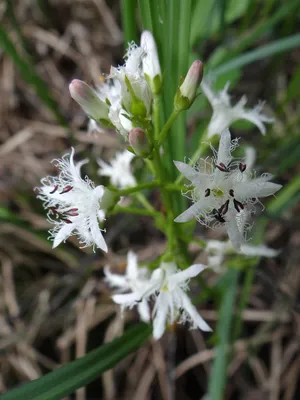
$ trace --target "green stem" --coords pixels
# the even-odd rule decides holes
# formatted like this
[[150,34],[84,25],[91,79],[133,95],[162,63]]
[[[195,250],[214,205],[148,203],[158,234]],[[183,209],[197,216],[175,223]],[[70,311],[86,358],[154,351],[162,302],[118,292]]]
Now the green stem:
[[164,142],[167,138],[169,131],[172,125],[180,113],[180,110],[178,110],[174,109],[171,115],[161,131],[159,135],[159,139],[157,143],[157,148],[159,148]]
[[154,137],[157,141],[159,137],[160,127],[160,96],[158,95],[154,95],[153,108],[153,115],[154,133]]
[[154,181],[150,182],[125,189],[119,190],[118,189],[109,187],[108,189],[112,191],[117,193],[118,195],[123,196],[129,195],[133,193],[139,192],[145,189],[148,189],[153,188],[159,186],[159,182],[157,181]]
[[[166,172],[162,163],[159,151],[157,148],[154,148],[153,163],[157,176],[160,181],[161,190],[163,202],[166,210],[167,218],[166,222],[167,224],[167,228],[166,230],[168,242],[168,248],[167,253],[174,257],[181,255],[182,259],[186,267],[189,263],[189,257],[186,243],[180,240],[180,228],[174,221],[175,216],[174,213],[174,207],[172,199],[166,187],[168,185],[167,180],[165,176]],[[179,262],[182,260],[178,260]]]
[[161,214],[158,212],[147,210],[142,208],[132,207],[124,207],[120,206],[116,205],[111,213],[111,215],[113,215],[119,213],[132,214],[148,216],[156,218],[161,218]]
[[142,193],[138,192],[134,194],[136,195],[135,196],[140,203],[142,205],[143,205],[146,210],[150,211],[155,212],[154,208],[153,207],[149,202],[146,197]]
[[187,190],[186,186],[182,185],[172,184],[167,184],[164,186],[166,190],[171,191],[185,191]]

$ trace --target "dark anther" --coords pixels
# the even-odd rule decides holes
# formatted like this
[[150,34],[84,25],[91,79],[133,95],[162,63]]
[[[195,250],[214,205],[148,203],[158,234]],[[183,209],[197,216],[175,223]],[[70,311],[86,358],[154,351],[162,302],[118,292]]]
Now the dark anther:
[[71,216],[76,216],[80,215],[78,213],[78,208],[73,208],[69,210],[64,213],[68,215]]
[[55,207],[49,207],[48,209],[52,211],[54,215],[55,214],[58,215],[59,213]]
[[208,187],[205,191],[205,197],[208,197],[210,194],[210,190]]
[[234,197],[234,191],[235,190],[231,189],[229,191],[230,196]]
[[226,222],[224,218],[222,217],[217,209],[213,209],[212,212],[212,213],[216,220],[222,223]]
[[58,185],[55,185],[54,188],[50,193],[50,194],[54,194],[57,190],[58,189]]
[[58,194],[63,194],[68,192],[73,189],[73,187],[69,185],[68,185]]
[[234,202],[234,206],[237,211],[238,212],[239,212],[244,209],[244,205],[240,202],[235,199],[232,201]]
[[65,223],[70,224],[72,223],[72,221],[68,219],[64,218],[61,218]]
[[218,209],[220,215],[223,216],[227,213],[229,205],[229,200],[227,200],[219,209],[219,211]]
[[218,164],[220,165],[216,165],[216,169],[217,167],[220,171],[224,172],[228,172],[228,168],[226,167],[224,163],[221,162],[221,163]]
[[158,296],[159,295],[159,291],[155,291],[155,295]]
[[239,169],[242,173],[243,172],[246,170],[246,164],[240,163],[239,164]]

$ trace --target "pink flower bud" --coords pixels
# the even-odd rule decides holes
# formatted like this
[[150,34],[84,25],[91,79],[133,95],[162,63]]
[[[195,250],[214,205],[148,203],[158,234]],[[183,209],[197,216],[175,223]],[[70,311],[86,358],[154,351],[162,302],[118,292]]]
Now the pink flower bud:
[[151,150],[151,146],[149,142],[148,138],[144,131],[140,128],[135,128],[130,131],[129,136],[129,142],[132,147],[137,155],[144,157],[148,156],[150,154]]
[[96,91],[90,87],[84,82],[75,78],[70,84],[69,88],[71,96],[83,109],[90,117],[99,122],[102,120],[107,120],[108,116],[109,106],[102,100],[100,98]]
[[193,62],[187,74],[176,95],[175,100],[175,106],[179,109],[186,109],[190,107],[194,101],[196,97],[198,88],[201,82],[203,75],[203,66],[202,61],[198,60]]

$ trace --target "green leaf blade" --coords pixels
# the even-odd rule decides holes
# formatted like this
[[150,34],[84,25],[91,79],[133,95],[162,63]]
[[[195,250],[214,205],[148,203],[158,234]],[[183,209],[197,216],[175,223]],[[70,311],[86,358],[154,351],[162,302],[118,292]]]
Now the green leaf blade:
[[26,399],[37,400],[56,400],[64,397],[97,378],[100,374],[111,368],[118,362],[125,357],[131,352],[139,348],[149,336],[151,332],[151,326],[144,324],[141,324],[128,330],[120,337],[92,351],[85,356],[78,359],[48,374],[21,387],[11,391],[1,396],[0,400],[22,400]]

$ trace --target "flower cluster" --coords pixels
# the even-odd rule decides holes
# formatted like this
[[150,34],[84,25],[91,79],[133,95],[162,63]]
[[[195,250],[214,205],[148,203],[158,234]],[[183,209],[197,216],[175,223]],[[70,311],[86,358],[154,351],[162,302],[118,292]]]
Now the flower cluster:
[[128,255],[126,274],[127,275],[123,276],[111,273],[108,267],[105,268],[106,281],[112,286],[118,288],[119,292],[131,291],[129,293],[112,295],[113,301],[125,308],[131,308],[137,305],[141,319],[147,322],[150,320],[150,312],[149,303],[152,299],[154,304],[152,312],[153,328],[153,337],[157,339],[161,338],[165,330],[167,325],[173,325],[177,320],[179,324],[189,323],[191,329],[199,328],[204,331],[211,331],[211,329],[200,315],[187,294],[189,280],[203,271],[206,267],[200,264],[195,264],[184,270],[179,270],[174,262],[162,262],[159,268],[155,269],[150,277],[148,269],[144,267],[138,268],[136,256],[131,251]]
[[157,94],[160,90],[162,79],[158,57],[155,42],[151,33],[146,31],[142,34],[140,47],[134,43],[130,43],[128,50],[125,56],[125,65],[117,67],[111,67],[110,73],[106,79],[94,90],[84,82],[77,80],[73,80],[70,85],[70,91],[71,95],[83,109],[96,123],[104,125],[113,126],[127,141],[129,132],[135,127],[146,126],[151,122],[151,112],[153,93]]
[[[141,37],[141,46],[131,43],[125,57],[125,65],[110,68],[110,72],[95,90],[77,78],[70,83],[70,94],[90,118],[90,129],[96,129],[100,126],[114,128],[130,145],[126,150],[119,152],[109,161],[98,159],[99,168],[98,175],[109,179],[111,187],[106,188],[101,185],[96,186],[88,177],[81,178],[81,168],[88,160],[75,163],[74,150],[53,162],[60,172],[57,177],[48,176],[41,181],[38,198],[42,200],[48,213],[48,220],[54,227],[49,231],[54,248],[71,236],[75,235],[83,247],[91,246],[107,252],[102,225],[111,212],[121,211],[154,217],[156,225],[168,238],[167,250],[153,263],[159,266],[153,270],[146,265],[139,267],[137,257],[132,251],[128,252],[126,274],[114,274],[108,266],[104,268],[105,282],[115,290],[112,299],[124,310],[136,306],[141,319],[153,323],[153,335],[155,339],[161,338],[167,326],[177,322],[206,331],[212,330],[199,314],[188,294],[190,279],[199,275],[207,266],[194,264],[185,269],[180,269],[184,255],[180,253],[181,245],[185,245],[183,231],[174,221],[175,212],[170,190],[182,190],[177,184],[170,182],[169,171],[174,165],[166,166],[161,157],[164,151],[161,147],[169,134],[171,125],[180,113],[190,107],[197,97],[200,84],[213,109],[213,114],[208,126],[205,139],[219,139],[218,151],[211,145],[213,157],[201,159],[194,165],[179,161],[174,161],[176,168],[190,181],[184,194],[194,203],[176,218],[175,222],[186,222],[194,218],[207,227],[225,227],[230,240],[226,242],[208,241],[205,251],[208,256],[208,266],[220,273],[226,253],[238,251],[242,254],[271,257],[276,256],[278,252],[263,245],[255,247],[246,243],[248,231],[251,227],[251,219],[261,198],[274,195],[282,186],[271,182],[272,175],[267,173],[257,177],[252,169],[255,161],[255,149],[247,147],[244,158],[234,158],[232,154],[239,144],[238,139],[232,139],[228,129],[233,122],[239,119],[246,119],[254,124],[265,134],[265,124],[274,121],[262,113],[262,103],[252,109],[245,109],[246,97],[242,98],[235,106],[231,106],[227,84],[221,93],[215,94],[207,82],[202,82],[203,64],[198,60],[193,62],[184,80],[180,82],[174,97],[174,109],[160,131],[159,96],[162,86],[162,75],[155,42],[151,33],[145,30]],[[163,213],[156,210],[140,190],[158,187],[162,190]],[[147,171],[138,171],[137,176],[146,177],[147,181],[139,184],[132,170],[132,161],[135,156],[146,159],[143,165]],[[126,207],[116,206],[120,197],[135,194]],[[186,242],[193,239],[189,236]]]
[[194,204],[181,214],[174,220],[177,222],[186,222],[195,218],[202,224],[208,227],[216,227],[222,225],[226,228],[229,237],[235,249],[240,250],[242,244],[245,242],[247,230],[251,228],[249,221],[251,214],[255,213],[255,204],[259,202],[259,198],[270,196],[277,192],[283,186],[270,182],[272,175],[266,173],[257,178],[252,175],[248,170],[244,160],[234,159],[231,153],[235,150],[238,145],[238,139],[231,140],[231,136],[229,130],[222,132],[218,152],[213,147],[214,157],[211,159],[202,159],[193,167],[185,163],[175,160],[175,164],[178,169],[187,179],[191,181],[191,189],[184,194],[191,199]]

